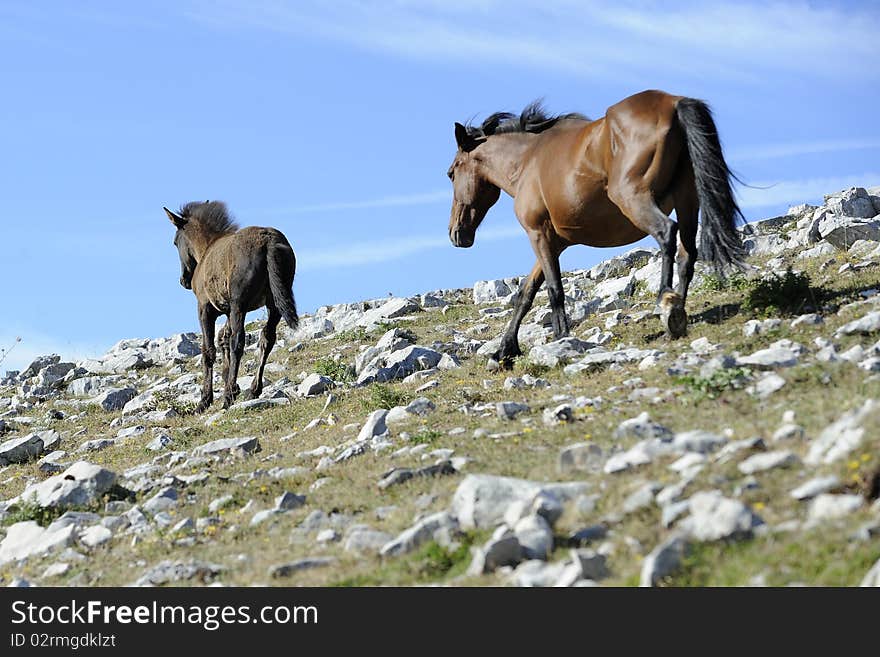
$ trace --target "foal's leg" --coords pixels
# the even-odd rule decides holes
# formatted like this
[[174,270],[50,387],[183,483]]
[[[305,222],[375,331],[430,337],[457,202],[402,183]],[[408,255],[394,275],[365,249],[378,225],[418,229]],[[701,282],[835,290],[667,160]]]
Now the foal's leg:
[[228,408],[234,401],[239,391],[237,381],[239,366],[244,351],[245,335],[244,324],[245,312],[238,308],[231,308],[229,315],[228,325],[229,349],[229,362],[223,400],[223,408]]
[[203,339],[202,346],[203,383],[200,401],[196,408],[196,412],[200,413],[205,411],[213,401],[213,367],[216,356],[214,340],[215,332],[215,323],[218,315],[210,304],[200,304],[198,310]]
[[654,237],[660,247],[662,256],[661,277],[661,284],[658,296],[658,304],[664,324],[670,336],[675,338],[683,336],[686,332],[687,324],[683,298],[672,290],[673,266],[677,249],[677,225],[658,208],[650,192],[639,192],[624,183],[613,186],[609,183],[608,196],[635,226]]
[[223,364],[221,375],[221,378],[225,386],[228,378],[230,358],[229,349],[229,329],[228,316],[227,321],[220,330],[218,336],[218,342],[220,347]]
[[519,290],[514,298],[514,311],[513,316],[502,338],[500,349],[493,356],[495,360],[506,366],[511,366],[512,359],[522,354],[519,346],[517,337],[518,331],[523,319],[532,306],[536,294],[544,280],[544,273],[539,260],[535,264],[530,273],[523,281]]
[[248,395],[252,398],[258,398],[262,392],[263,386],[263,374],[265,365],[269,355],[276,341],[276,329],[281,317],[280,312],[272,305],[267,304],[268,316],[259,340],[260,358],[259,366]]

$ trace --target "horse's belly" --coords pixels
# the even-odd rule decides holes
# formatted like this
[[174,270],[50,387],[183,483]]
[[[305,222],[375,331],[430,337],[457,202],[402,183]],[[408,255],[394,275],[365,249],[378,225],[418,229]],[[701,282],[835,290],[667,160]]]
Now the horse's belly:
[[589,217],[566,219],[554,223],[555,230],[558,235],[571,244],[580,244],[598,247],[612,247],[625,245],[633,243],[645,237],[646,233],[637,227],[615,207],[615,210],[604,213],[593,213]]

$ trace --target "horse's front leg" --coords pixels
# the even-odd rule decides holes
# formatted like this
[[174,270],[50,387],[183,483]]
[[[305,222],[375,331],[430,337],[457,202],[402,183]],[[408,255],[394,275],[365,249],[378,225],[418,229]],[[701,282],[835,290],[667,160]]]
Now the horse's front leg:
[[532,246],[544,275],[550,303],[552,324],[555,338],[559,339],[569,335],[569,325],[564,306],[564,294],[559,257],[565,247],[546,230],[530,231]]
[[200,402],[196,408],[196,412],[200,413],[205,411],[213,401],[213,368],[216,357],[216,351],[214,341],[217,314],[210,304],[199,304],[199,318],[202,331],[202,348],[203,382]]
[[228,316],[228,338],[229,342],[228,353],[228,367],[226,375],[223,403],[224,409],[232,405],[239,391],[237,381],[240,362],[243,355],[245,339],[245,331],[244,327],[245,313],[239,309],[232,309]]
[[514,309],[512,318],[502,338],[500,349],[494,354],[493,358],[506,368],[511,368],[514,358],[522,354],[517,337],[519,328],[525,316],[531,308],[536,294],[544,280],[544,274],[540,262],[536,262],[530,273],[523,281],[513,301]]

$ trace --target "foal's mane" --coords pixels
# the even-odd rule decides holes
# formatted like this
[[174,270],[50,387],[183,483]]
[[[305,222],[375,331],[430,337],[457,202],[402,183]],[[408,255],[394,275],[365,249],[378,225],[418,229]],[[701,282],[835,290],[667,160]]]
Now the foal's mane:
[[201,202],[193,201],[182,206],[179,212],[180,216],[193,222],[203,231],[207,233],[219,233],[223,234],[236,232],[239,228],[230,215],[225,203],[218,201],[209,201]]
[[540,133],[552,127],[561,120],[570,119],[589,121],[590,119],[581,113],[569,113],[557,115],[551,115],[547,113],[540,99],[528,104],[522,111],[519,116],[509,112],[496,112],[485,119],[480,126],[475,126],[468,122],[465,127],[469,136],[476,138],[486,137],[499,134],[520,132],[535,133]]

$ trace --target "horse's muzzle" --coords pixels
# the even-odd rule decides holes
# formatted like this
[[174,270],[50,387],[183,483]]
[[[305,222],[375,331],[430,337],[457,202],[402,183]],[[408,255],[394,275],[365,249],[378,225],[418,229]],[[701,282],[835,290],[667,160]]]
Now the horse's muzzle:
[[192,288],[191,279],[181,276],[180,279],[180,285],[186,289],[191,290]]
[[450,238],[454,246],[461,248],[470,248],[474,243],[475,236],[474,233],[464,233],[459,229],[450,232]]

